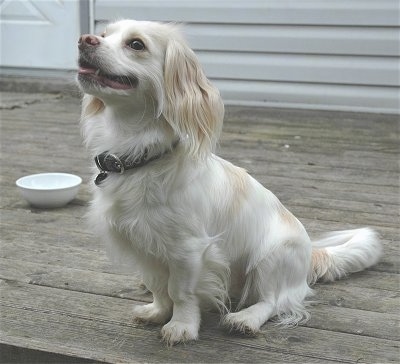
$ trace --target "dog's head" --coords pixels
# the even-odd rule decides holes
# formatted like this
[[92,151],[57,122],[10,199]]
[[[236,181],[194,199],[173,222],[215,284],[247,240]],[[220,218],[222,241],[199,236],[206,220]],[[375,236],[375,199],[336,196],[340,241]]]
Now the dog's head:
[[218,91],[207,79],[196,56],[183,39],[176,25],[128,20],[124,20],[109,24],[101,35],[82,35],[79,40],[79,61],[78,82],[82,90],[89,95],[84,98],[83,108],[83,116],[99,112],[107,106],[113,107],[122,104],[143,107],[154,104],[154,119],[164,118],[180,139],[185,141],[190,153],[197,154],[212,149],[219,135],[223,118],[223,105]]

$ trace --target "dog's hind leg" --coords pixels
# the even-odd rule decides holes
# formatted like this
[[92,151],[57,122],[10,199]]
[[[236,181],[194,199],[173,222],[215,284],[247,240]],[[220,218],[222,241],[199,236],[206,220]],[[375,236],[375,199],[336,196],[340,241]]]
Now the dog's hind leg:
[[263,281],[264,274],[267,266],[261,262],[258,267],[247,273],[246,277],[246,281],[243,288],[242,297],[238,305],[239,310],[244,304],[251,305],[237,312],[229,313],[223,318],[222,323],[225,326],[231,329],[239,331],[245,334],[255,334],[268,319],[276,314],[276,306],[272,282],[268,281]]
[[310,262],[311,248],[307,248],[307,241],[300,239],[283,241],[277,248],[263,259],[247,274],[242,297],[239,307],[243,304],[250,304],[250,306],[238,312],[226,314],[222,322],[227,326],[245,333],[256,333],[265,322],[277,314],[281,323],[290,325],[298,322],[307,315],[303,302],[307,295],[311,294],[311,290],[307,284],[307,275]]
[[247,334],[253,334],[259,331],[260,327],[272,316],[273,316],[275,311],[275,307],[274,303],[266,300],[267,301],[260,301],[255,304],[244,309],[238,312],[230,313],[225,316],[223,320],[223,324],[233,329],[241,332]]

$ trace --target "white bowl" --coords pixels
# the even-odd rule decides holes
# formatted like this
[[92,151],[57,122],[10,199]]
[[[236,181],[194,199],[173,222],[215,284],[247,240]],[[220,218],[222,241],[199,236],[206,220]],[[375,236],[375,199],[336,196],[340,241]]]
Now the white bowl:
[[42,173],[23,177],[17,180],[16,183],[22,196],[33,206],[41,208],[51,208],[62,207],[74,199],[78,192],[82,179],[78,176],[72,174],[62,173]]

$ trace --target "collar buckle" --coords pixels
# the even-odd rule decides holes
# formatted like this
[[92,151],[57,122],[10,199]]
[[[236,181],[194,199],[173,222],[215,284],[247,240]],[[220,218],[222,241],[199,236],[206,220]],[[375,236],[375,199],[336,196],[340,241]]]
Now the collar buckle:
[[125,171],[125,166],[124,164],[119,157],[114,154],[109,154],[107,160],[106,158],[107,162],[109,160],[113,167],[112,171],[117,173],[119,174],[123,174]]

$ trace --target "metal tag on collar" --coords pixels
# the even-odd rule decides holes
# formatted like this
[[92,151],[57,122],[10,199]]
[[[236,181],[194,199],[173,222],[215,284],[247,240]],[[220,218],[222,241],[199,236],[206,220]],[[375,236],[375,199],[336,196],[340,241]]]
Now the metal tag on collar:
[[108,176],[107,172],[103,171],[101,171],[97,176],[95,180],[95,185],[98,186],[100,185],[102,181],[104,181],[107,177]]

